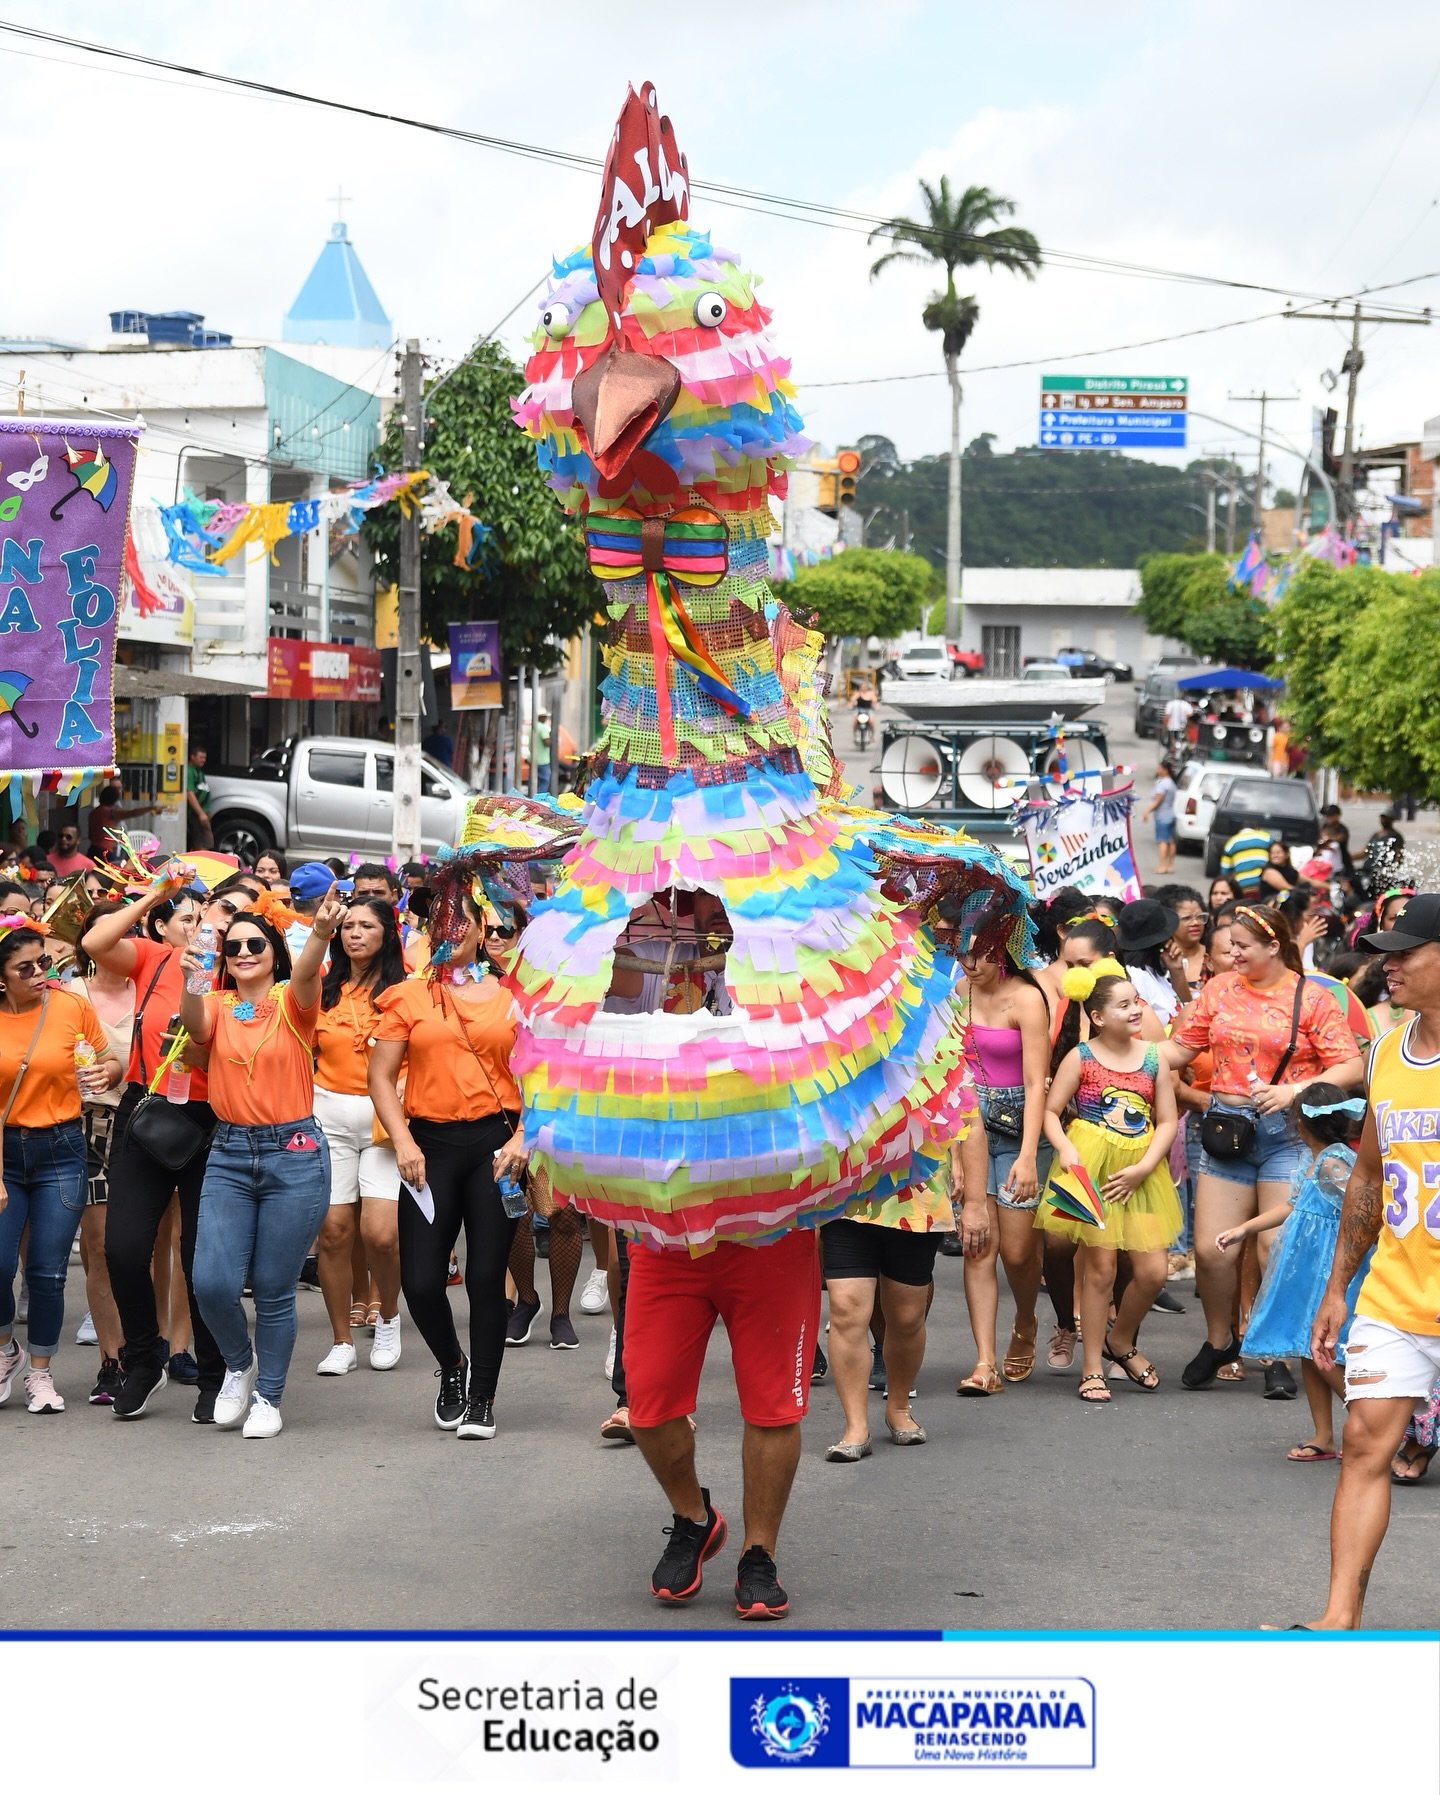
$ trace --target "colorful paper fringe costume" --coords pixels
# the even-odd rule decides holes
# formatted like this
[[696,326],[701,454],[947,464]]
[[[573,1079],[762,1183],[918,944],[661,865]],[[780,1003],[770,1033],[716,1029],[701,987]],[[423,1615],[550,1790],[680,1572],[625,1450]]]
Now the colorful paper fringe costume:
[[[916,897],[917,865],[944,866],[967,933],[1026,945],[1022,885],[988,849],[843,805],[813,675],[817,645],[766,588],[768,507],[803,441],[785,361],[774,352],[752,277],[689,222],[687,169],[649,86],[628,96],[611,148],[593,241],[557,264],[516,415],[567,510],[580,515],[609,618],[605,733],[593,754],[582,827],[553,896],[536,909],[509,977],[522,1015],[514,1064],[524,1092],[526,1136],[561,1199],[644,1240],[703,1252],[719,1241],[758,1242],[838,1216],[858,1196],[884,1197],[925,1181],[963,1132],[972,1103],[953,1022],[954,958],[937,947]],[[689,952],[724,947],[722,1000],[680,1014],[662,1001],[640,1014],[606,1011],[616,948],[633,915],[662,892],[713,894]],[[503,861],[522,821],[510,801],[478,804],[466,841]]]

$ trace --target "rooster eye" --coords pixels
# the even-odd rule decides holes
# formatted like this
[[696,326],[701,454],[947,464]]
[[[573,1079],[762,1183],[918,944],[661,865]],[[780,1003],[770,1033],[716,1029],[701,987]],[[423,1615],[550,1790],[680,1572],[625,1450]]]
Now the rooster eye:
[[727,316],[728,306],[723,296],[717,292],[707,291],[698,297],[695,304],[694,313],[697,324],[713,328],[719,326]]
[[544,329],[551,338],[560,338],[566,335],[572,323],[572,316],[568,307],[561,302],[552,301],[542,313],[541,322]]

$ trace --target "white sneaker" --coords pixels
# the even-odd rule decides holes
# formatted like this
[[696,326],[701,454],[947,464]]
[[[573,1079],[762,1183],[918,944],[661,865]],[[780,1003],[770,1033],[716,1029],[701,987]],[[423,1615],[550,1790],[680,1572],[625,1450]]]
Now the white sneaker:
[[280,1410],[257,1392],[253,1394],[250,1411],[243,1425],[242,1436],[246,1438],[272,1438],[282,1431],[283,1424]]
[[9,1352],[0,1353],[0,1407],[8,1402],[14,1382],[19,1377],[28,1369],[30,1360],[27,1353],[18,1342],[12,1339]]
[[214,1424],[220,1428],[234,1427],[247,1416],[258,1373],[258,1356],[253,1351],[250,1366],[242,1371],[228,1370],[216,1399],[214,1413]]
[[617,1346],[617,1333],[613,1325],[610,1333],[604,1369],[606,1378],[613,1376]]
[[91,1312],[87,1309],[76,1331],[75,1339],[77,1344],[88,1345],[98,1345],[98,1335],[93,1322]]
[[377,1319],[369,1360],[371,1368],[381,1371],[392,1369],[399,1363],[402,1355],[401,1334],[401,1319],[398,1312],[392,1320]]
[[323,1376],[343,1376],[357,1367],[358,1359],[355,1347],[350,1343],[338,1343],[333,1345],[325,1357],[317,1367],[317,1374]]
[[32,1367],[25,1377],[25,1385],[28,1397],[27,1412],[37,1415],[47,1413],[63,1413],[65,1408],[64,1399],[55,1388],[50,1370]]
[[607,1272],[597,1268],[591,1272],[580,1296],[579,1305],[582,1312],[586,1314],[599,1314],[608,1310],[609,1302]]

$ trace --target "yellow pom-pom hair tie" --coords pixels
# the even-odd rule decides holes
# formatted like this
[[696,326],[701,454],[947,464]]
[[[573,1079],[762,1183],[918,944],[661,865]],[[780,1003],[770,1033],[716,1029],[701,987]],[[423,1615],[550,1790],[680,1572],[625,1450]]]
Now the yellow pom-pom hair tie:
[[1126,977],[1125,969],[1116,959],[1106,956],[1087,966],[1072,966],[1062,975],[1061,986],[1063,994],[1072,1001],[1083,1002],[1090,997],[1097,983],[1104,977]]

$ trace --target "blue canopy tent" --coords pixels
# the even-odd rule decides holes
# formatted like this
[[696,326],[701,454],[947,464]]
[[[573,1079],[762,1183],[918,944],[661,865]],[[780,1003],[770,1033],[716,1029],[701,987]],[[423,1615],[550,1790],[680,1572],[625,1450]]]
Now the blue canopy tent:
[[1283,688],[1283,681],[1248,669],[1214,668],[1190,675],[1175,682],[1181,691],[1277,691]]

